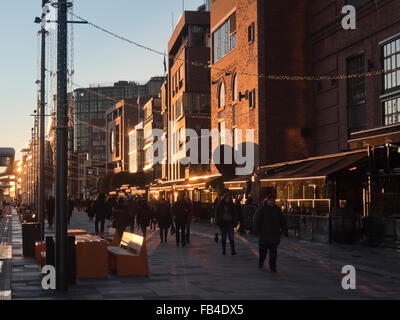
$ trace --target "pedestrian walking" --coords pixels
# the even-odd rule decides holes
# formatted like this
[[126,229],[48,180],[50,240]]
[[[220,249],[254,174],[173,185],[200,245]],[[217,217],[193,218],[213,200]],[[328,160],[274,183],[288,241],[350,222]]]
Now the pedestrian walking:
[[51,195],[50,195],[47,201],[46,205],[47,213],[47,217],[49,229],[53,227],[53,221],[55,213],[55,198]]
[[164,199],[161,199],[157,211],[157,217],[158,223],[160,230],[160,237],[161,243],[167,243],[168,229],[172,226],[173,222],[172,217],[171,210],[169,202]]
[[228,236],[231,248],[231,253],[233,256],[238,254],[235,249],[234,234],[234,228],[236,227],[238,220],[235,209],[233,201],[231,194],[227,193],[222,198],[218,204],[216,212],[216,224],[220,227],[221,235],[222,251],[223,255],[226,255],[226,240]]
[[147,231],[147,226],[148,228],[150,222],[149,211],[149,207],[147,201],[143,198],[138,201],[137,212],[137,224],[140,228],[144,237],[146,237]]
[[186,194],[185,197],[186,207],[187,213],[188,219],[187,217],[186,232],[186,244],[190,244],[190,235],[191,225],[194,214],[194,210],[193,205],[190,198],[188,194]]
[[124,232],[126,228],[127,227],[128,227],[130,223],[129,219],[129,215],[126,209],[125,202],[124,200],[121,196],[117,201],[117,202],[112,211],[113,212],[112,217],[112,227],[116,229],[118,234],[119,240],[120,242],[121,240]]
[[189,210],[186,202],[182,194],[179,194],[178,199],[178,201],[173,204],[172,210],[175,222],[176,242],[177,246],[179,247],[180,245],[185,248],[186,242],[185,229],[186,229],[188,217]]
[[277,261],[277,250],[280,240],[282,231],[288,237],[288,230],[286,220],[282,214],[281,210],[275,203],[275,195],[270,195],[265,198],[262,206],[259,207],[256,212],[253,219],[253,228],[254,232],[259,238],[259,268],[262,269],[269,250],[269,266],[271,272],[276,273],[277,269],[276,265]]
[[86,210],[85,210],[91,222],[92,220],[93,222],[94,212],[93,207],[93,203],[92,199],[88,199],[86,202]]
[[100,193],[95,201],[94,200],[93,208],[95,216],[95,232],[99,234],[99,222],[100,224],[100,232],[104,234],[104,228],[107,208],[105,200],[105,195],[101,193]]

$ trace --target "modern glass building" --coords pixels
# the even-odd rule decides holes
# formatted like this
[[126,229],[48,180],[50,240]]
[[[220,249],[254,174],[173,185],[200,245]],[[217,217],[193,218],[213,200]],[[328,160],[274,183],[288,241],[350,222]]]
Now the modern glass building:
[[111,86],[91,86],[87,88],[79,88],[74,91],[74,151],[79,155],[79,173],[81,178],[79,190],[81,195],[87,197],[92,190],[95,190],[97,177],[104,175],[106,170],[106,111],[122,100],[141,96],[141,100],[159,95],[161,86],[165,79],[164,77],[153,77],[145,84],[139,84],[135,82],[121,81],[115,83]]

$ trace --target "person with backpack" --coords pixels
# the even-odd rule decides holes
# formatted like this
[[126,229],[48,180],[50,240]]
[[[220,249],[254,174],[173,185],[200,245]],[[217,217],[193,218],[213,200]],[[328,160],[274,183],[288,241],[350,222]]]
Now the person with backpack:
[[99,232],[99,228],[98,224],[100,223],[100,227],[101,233],[104,233],[104,226],[106,217],[107,205],[106,207],[105,195],[102,193],[100,193],[97,198],[94,202],[93,204],[93,208],[95,216],[95,232],[97,233]]
[[216,224],[220,227],[221,235],[222,251],[223,255],[226,255],[226,239],[228,235],[231,247],[231,252],[232,256],[237,255],[235,248],[234,235],[234,229],[238,223],[238,219],[233,201],[232,195],[230,193],[226,193],[219,202],[217,206],[215,220],[216,218]]
[[253,231],[259,238],[259,269],[263,268],[268,252],[269,250],[269,268],[272,273],[276,273],[277,269],[276,265],[277,261],[277,250],[280,240],[282,231],[288,237],[288,229],[285,217],[283,216],[280,208],[275,203],[275,196],[271,194],[265,198],[262,206],[257,209],[253,218]]

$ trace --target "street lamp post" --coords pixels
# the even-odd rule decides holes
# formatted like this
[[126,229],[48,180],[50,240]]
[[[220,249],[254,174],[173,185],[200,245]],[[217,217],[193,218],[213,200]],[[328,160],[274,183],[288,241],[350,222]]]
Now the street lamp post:
[[39,184],[40,182],[39,191],[40,198],[39,201],[39,216],[41,227],[41,240],[44,240],[45,221],[44,217],[45,203],[44,197],[45,187],[44,175],[45,149],[44,151],[45,145],[45,102],[45,74],[46,62],[45,64],[46,56],[46,36],[47,32],[45,29],[46,24],[42,22],[45,21],[48,9],[47,4],[51,1],[47,0],[42,0],[42,11],[41,38],[41,77],[40,120],[40,149]]
[[67,9],[68,5],[66,0],[59,0],[56,5],[58,9],[58,29],[57,60],[57,108],[56,163],[56,255],[55,259],[56,267],[56,287],[57,291],[68,291],[67,256],[67,165],[67,120],[68,116],[67,109]]

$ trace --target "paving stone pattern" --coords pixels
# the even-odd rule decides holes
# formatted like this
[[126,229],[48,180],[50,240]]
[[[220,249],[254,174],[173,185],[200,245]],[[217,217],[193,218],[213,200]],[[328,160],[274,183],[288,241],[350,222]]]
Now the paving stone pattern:
[[[120,278],[110,272],[108,279],[78,279],[76,285],[70,286],[68,293],[59,293],[42,290],[40,269],[35,260],[22,257],[22,242],[21,225],[17,215],[14,211],[12,234],[13,257],[12,262],[12,299],[50,299],[93,300],[107,299],[130,300],[145,300],[230,299],[253,300],[296,299],[400,299],[400,250],[367,247],[360,245],[329,245],[284,238],[278,252],[278,274],[273,274],[266,268],[260,271],[257,267],[258,252],[257,239],[250,235],[243,237],[235,235],[238,256],[221,255],[221,244],[214,241],[214,236],[217,231],[216,226],[194,223],[192,227],[191,243],[184,248],[176,246],[174,237],[169,236],[167,244],[160,244],[160,240],[158,230],[149,233],[147,237],[150,271],[150,277],[132,277]],[[357,272],[357,290],[344,290],[341,285],[342,277],[341,270],[344,265],[355,265]],[[94,233],[94,223],[90,221],[85,213],[74,212],[71,221],[70,229],[83,229]],[[54,234],[54,229],[50,230],[46,229],[46,234]]]

